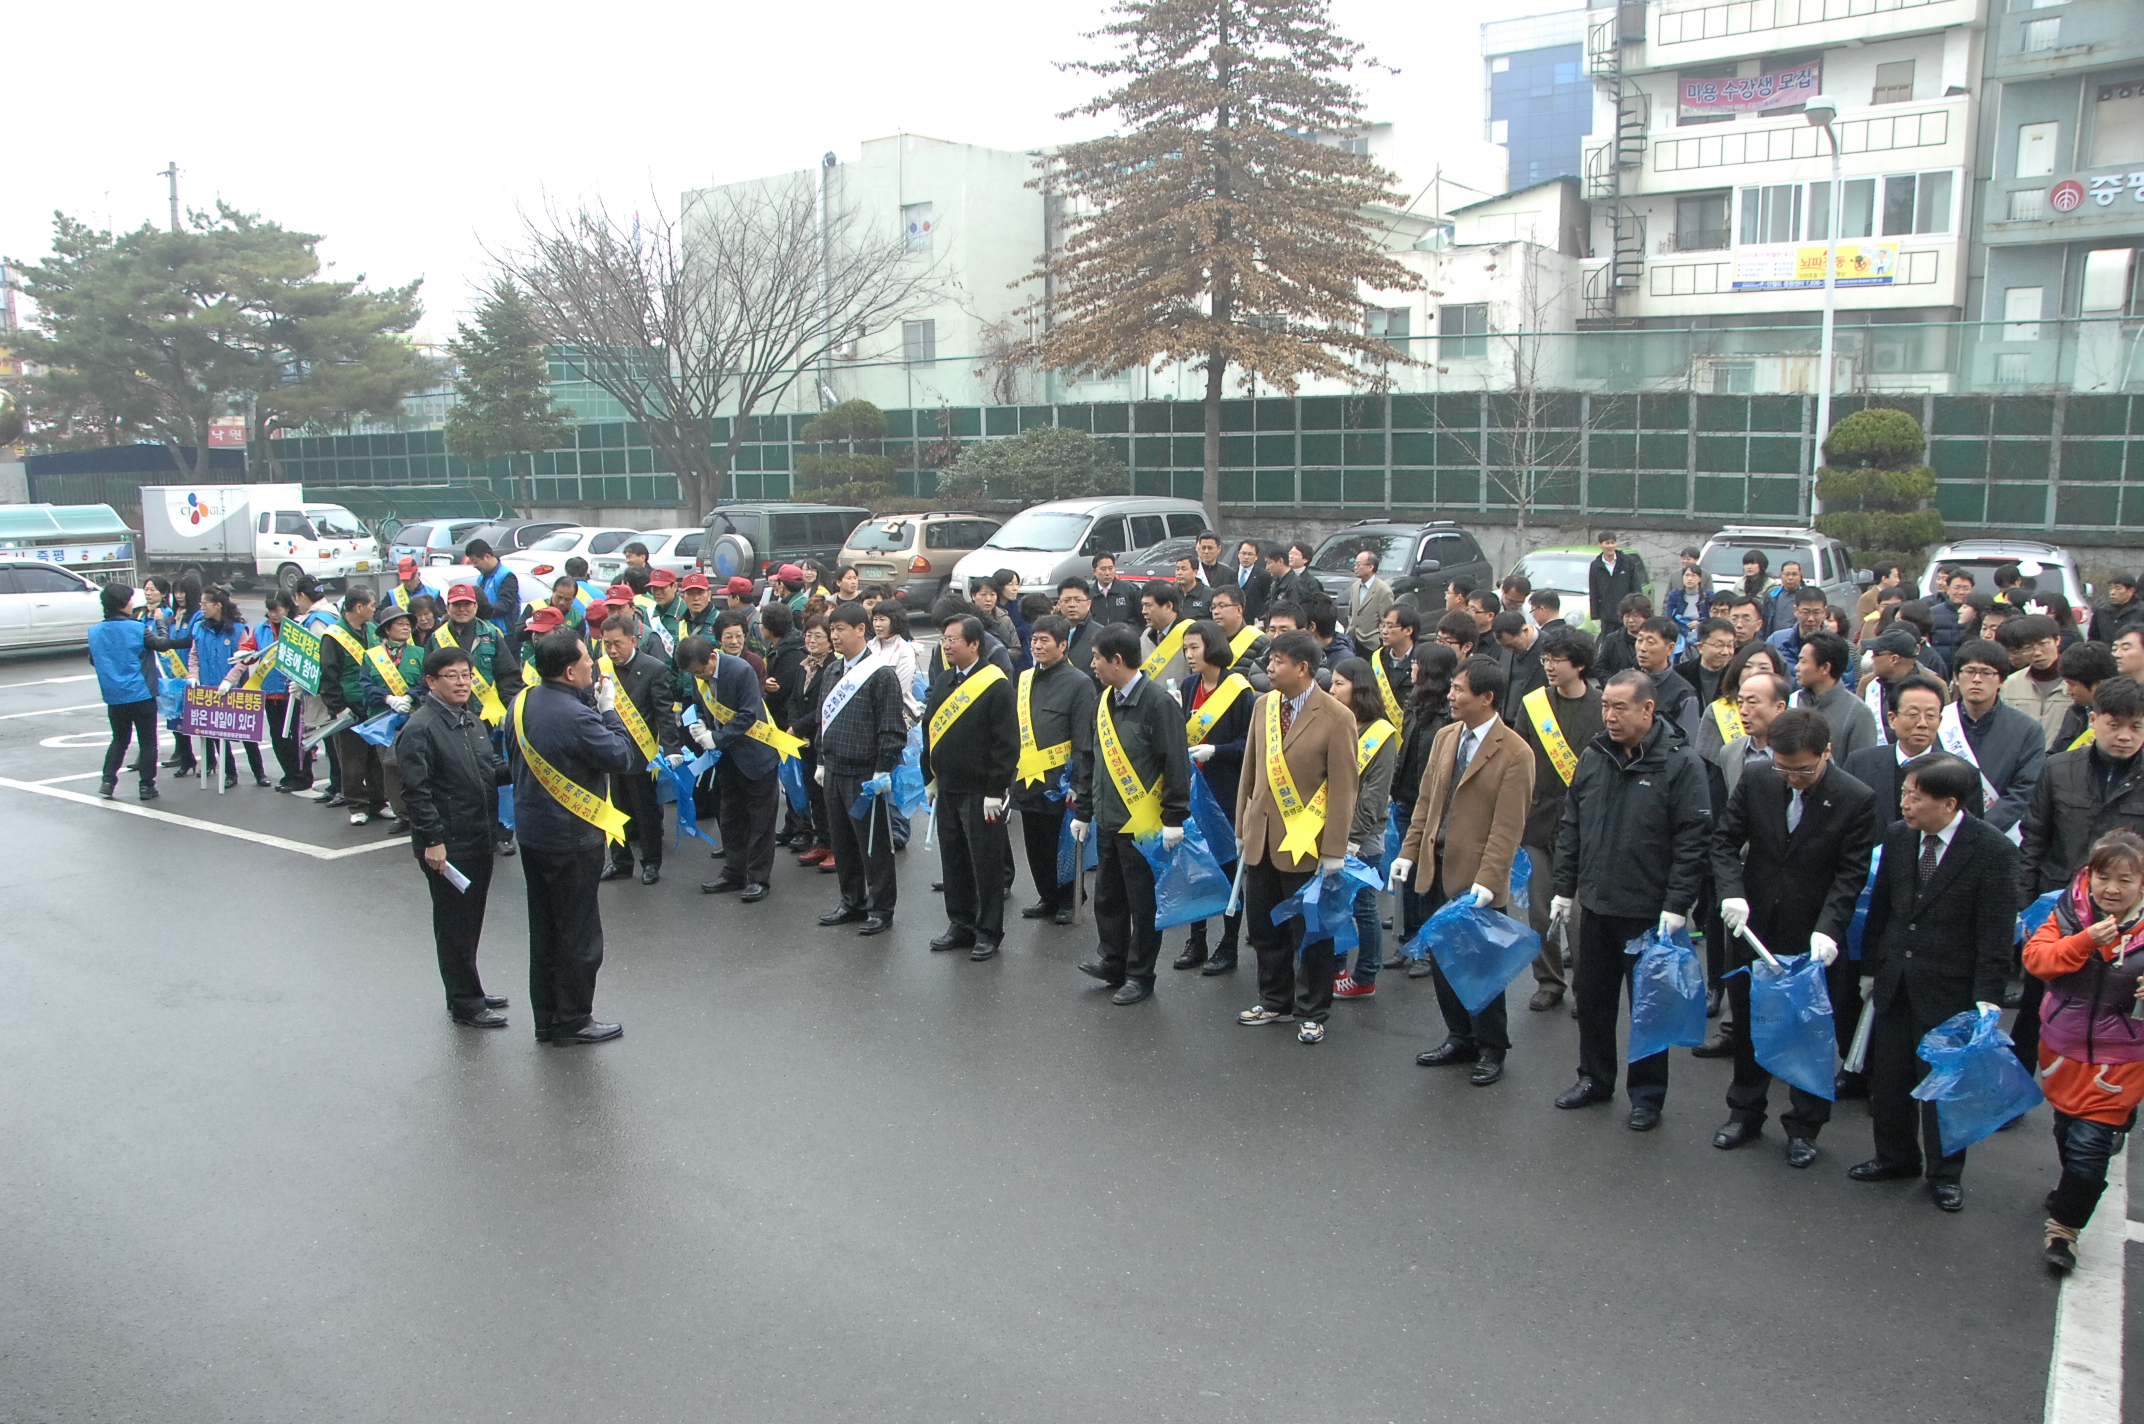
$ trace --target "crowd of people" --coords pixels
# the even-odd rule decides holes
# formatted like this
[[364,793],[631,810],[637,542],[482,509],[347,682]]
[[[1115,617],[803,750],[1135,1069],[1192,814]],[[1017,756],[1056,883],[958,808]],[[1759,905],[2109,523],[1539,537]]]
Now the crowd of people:
[[[1431,978],[1446,1034],[1415,1061],[1494,1086],[1513,1047],[1502,994],[1470,1011],[1423,929],[1449,901],[1524,916],[1541,943],[1526,1009],[1576,1019],[1577,1077],[1554,1106],[1577,1111],[1626,1093],[1632,1131],[1660,1125],[1670,1051],[1624,1062],[1618,1041],[1637,940],[1701,940],[1713,1031],[1692,1053],[1733,1060],[1718,1149],[1759,1141],[1774,1087],[1752,1035],[1749,966],[1760,957],[1808,955],[1822,969],[1840,1041],[1831,1095],[1791,1085],[1779,1117],[1787,1166],[1807,1169],[1838,1101],[1867,1098],[1875,1152],[1848,1172],[1861,1183],[1925,1177],[1939,1209],[1960,1210],[1965,1151],[1945,1149],[1935,1104],[1915,1100],[1923,1036],[1955,1015],[2014,1009],[2015,1052],[2049,1099],[2061,1175],[2047,1202],[2043,1259],[2065,1270],[2144,1091],[2144,620],[2134,577],[2111,580],[2106,606],[2077,610],[2012,567],[1983,595],[1968,571],[1938,570],[1935,597],[1916,599],[1890,564],[1851,611],[1752,550],[1736,588],[1712,590],[1691,549],[1657,613],[1638,557],[1604,534],[1588,580],[1600,633],[1567,622],[1555,590],[1449,582],[1440,608],[1397,599],[1369,548],[1341,591],[1308,570],[1310,549],[1204,535],[1168,580],[1123,580],[1109,555],[1054,589],[1024,590],[1009,570],[938,601],[935,645],[914,641],[906,608],[850,570],[782,566],[765,587],[633,565],[608,588],[577,570],[530,597],[481,543],[442,601],[405,565],[386,595],[300,586],[248,626],[224,587],[110,585],[91,649],[113,722],[101,791],[111,797],[132,741],[142,797],[156,796],[160,678],[263,690],[281,779],[271,784],[408,835],[429,887],[446,1007],[458,1024],[505,1027],[505,998],[485,993],[475,962],[494,858],[519,853],[527,886],[535,1036],[551,1044],[598,1043],[622,1031],[594,1015],[604,880],[660,881],[667,803],[690,833],[712,818],[723,868],[701,891],[765,900],[783,848],[800,872],[834,877],[822,926],[878,937],[892,926],[917,779],[938,850],[944,927],[930,949],[998,956],[1022,862],[1032,885],[1021,918],[1066,927],[1092,911],[1094,950],[1078,967],[1123,1007],[1152,996],[1163,951],[1155,879],[1209,802],[1228,823],[1228,909],[1187,927],[1173,970],[1226,976],[1248,940],[1258,983],[1240,1025],[1291,1024],[1304,1045],[1326,1038],[1337,1001],[1374,997],[1392,942],[1411,976]],[[321,637],[317,694],[281,682],[271,651],[292,619]],[[1350,949],[1292,911],[1318,885],[1344,896]],[[214,776],[215,742],[178,739],[164,767]],[[2052,893],[2053,915],[2020,943],[2020,910]],[[1381,866],[1393,908],[1344,869]]]

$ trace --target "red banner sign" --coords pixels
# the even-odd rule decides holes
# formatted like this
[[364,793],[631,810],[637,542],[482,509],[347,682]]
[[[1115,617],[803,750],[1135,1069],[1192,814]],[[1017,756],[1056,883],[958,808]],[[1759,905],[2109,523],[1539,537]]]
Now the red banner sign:
[[1728,114],[1781,108],[1805,101],[1820,91],[1821,66],[1811,65],[1745,77],[1686,78],[1680,81],[1680,111],[1686,115]]

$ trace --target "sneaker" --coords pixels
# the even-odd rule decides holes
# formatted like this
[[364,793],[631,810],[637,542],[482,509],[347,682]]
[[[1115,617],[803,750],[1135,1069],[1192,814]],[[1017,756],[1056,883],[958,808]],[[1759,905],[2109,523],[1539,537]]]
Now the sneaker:
[[348,823],[354,826],[362,826],[367,824],[373,819],[371,813],[364,811],[357,811],[350,814]]
[[1238,1014],[1237,1022],[1245,1026],[1257,1026],[1294,1021],[1295,1017],[1292,1012],[1280,1012],[1271,1010],[1261,1004]]
[[1376,989],[1375,981],[1364,982],[1356,980],[1350,976],[1343,976],[1336,982],[1333,993],[1336,998],[1360,998],[1374,996]]
[[1300,1044],[1315,1044],[1321,1042],[1325,1035],[1325,1027],[1321,1022],[1305,1020],[1299,1025],[1297,1037]]
[[2046,1240],[2043,1252],[2043,1261],[2050,1270],[2059,1275],[2066,1275],[2075,1267],[2076,1261],[2073,1244],[2070,1240],[2059,1237],[2052,1237]]
[[102,799],[110,800],[115,798],[116,781],[104,781],[100,783],[99,794]]

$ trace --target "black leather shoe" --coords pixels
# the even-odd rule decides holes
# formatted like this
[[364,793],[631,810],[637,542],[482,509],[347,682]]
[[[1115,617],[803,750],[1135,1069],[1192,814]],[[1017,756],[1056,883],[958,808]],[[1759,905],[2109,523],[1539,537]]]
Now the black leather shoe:
[[1871,1159],[1850,1168],[1847,1174],[1850,1180],[1858,1182],[1876,1182],[1915,1179],[1921,1176],[1921,1169],[1917,1166],[1907,1166],[1883,1163],[1880,1159]]
[[1761,1135],[1761,1125],[1743,1120],[1731,1120],[1716,1133],[1712,1145],[1720,1150],[1732,1150],[1757,1141]]
[[1735,1051],[1735,1035],[1724,1031],[1711,1037],[1704,1043],[1690,1050],[1692,1057],[1706,1059],[1731,1058]]
[[1817,1155],[1816,1143],[1807,1138],[1793,1137],[1788,1140],[1785,1156],[1788,1166],[1803,1170],[1813,1163]]
[[867,914],[857,932],[858,936],[869,937],[879,935],[890,930],[892,923],[890,916]]
[[139,788],[138,799],[144,801],[158,799],[160,793],[154,785],[144,785]]
[[1172,969],[1179,971],[1185,971],[1201,967],[1207,960],[1207,949],[1203,944],[1193,943],[1187,945],[1184,949],[1172,962]]
[[1529,1011],[1541,1012],[1556,1008],[1564,999],[1564,990],[1551,986],[1545,986],[1537,989],[1529,999],[1527,1007]]
[[1476,1063],[1482,1056],[1477,1048],[1456,1038],[1448,1038],[1444,1043],[1434,1049],[1418,1053],[1416,1060],[1417,1066],[1434,1067]]
[[747,882],[740,876],[733,876],[725,874],[713,881],[701,883],[702,894],[716,894],[740,891],[745,890]]
[[110,800],[115,799],[116,782],[106,781],[100,783],[99,794],[102,799]]
[[495,844],[495,854],[500,857],[511,857],[517,855],[517,843],[511,839],[502,839]]
[[984,962],[995,957],[999,953],[1000,945],[993,943],[978,943],[971,949],[970,956],[971,962]]
[[763,882],[751,882],[746,885],[740,896],[741,903],[754,903],[766,899],[770,891],[769,885]]
[[1067,907],[1056,910],[1052,918],[1055,925],[1062,926],[1072,925],[1074,916],[1071,908]]
[[1504,1061],[1502,1053],[1486,1053],[1475,1063],[1469,1076],[1469,1085],[1478,1087],[1491,1085],[1500,1080],[1504,1072]]
[[606,865],[599,877],[599,881],[608,882],[630,877],[633,872],[631,865],[621,865],[614,862]]
[[645,885],[653,885],[659,882],[661,874],[661,867],[656,864],[644,864],[641,869],[640,876],[641,883]]
[[486,995],[485,1000],[485,1007],[496,1010],[502,1010],[510,1007],[510,998],[503,996],[494,996]]
[[860,907],[843,906],[837,910],[820,916],[817,921],[820,926],[831,927],[861,921],[866,918],[866,912]]
[[933,938],[929,943],[929,949],[933,951],[948,951],[974,948],[978,942],[970,933],[950,928],[946,933]]
[[1124,1006],[1135,1004],[1150,997],[1152,993],[1151,986],[1135,981],[1127,980],[1113,992],[1110,1001],[1113,1005]]
[[1940,1182],[1931,1185],[1931,1193],[1935,1204],[1939,1209],[1948,1213],[1955,1213],[1962,1210],[1963,1202],[1963,1186],[1955,1182]]
[[1117,987],[1126,982],[1121,975],[1115,975],[1101,963],[1096,961],[1082,962],[1077,966],[1080,972],[1113,988]]
[[619,1038],[622,1034],[622,1026],[615,1023],[605,1023],[592,1020],[576,1031],[569,1033],[560,1033],[554,1029],[548,1041],[554,1046],[570,1046],[603,1042]]
[[463,1015],[453,1015],[454,1022],[461,1025],[488,1029],[508,1027],[508,1019],[503,1015],[488,1007],[471,1014]]
[[1021,909],[1021,918],[1028,920],[1038,920],[1052,917],[1056,912],[1055,907],[1047,902],[1041,902]]
[[1657,1128],[1661,1120],[1661,1113],[1658,1109],[1642,1105],[1633,1107],[1630,1111],[1627,1123],[1629,1130],[1636,1132],[1647,1132]]
[[1554,1105],[1560,1109],[1575,1109],[1612,1100],[1613,1091],[1603,1087],[1594,1080],[1581,1076],[1574,1084],[1555,1100]]
[[941,881],[933,881],[931,888],[933,893],[943,893],[945,888],[945,882]]
[[1234,972],[1237,967],[1236,956],[1231,955],[1226,957],[1217,956],[1211,957],[1201,966],[1200,973],[1204,976],[1214,976]]

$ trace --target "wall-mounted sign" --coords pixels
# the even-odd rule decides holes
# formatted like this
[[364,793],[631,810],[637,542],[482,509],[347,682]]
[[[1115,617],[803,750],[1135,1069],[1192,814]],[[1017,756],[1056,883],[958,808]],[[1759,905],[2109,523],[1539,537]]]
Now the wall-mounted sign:
[[1680,110],[1683,115],[1695,116],[1753,112],[1784,107],[1804,101],[1820,91],[1821,66],[1810,65],[1745,77],[1688,78],[1680,80]]
[[[1826,248],[1825,244],[1769,244],[1737,247],[1734,251],[1732,286],[1736,291],[1751,291],[1820,288],[1824,285]],[[1894,241],[1839,243],[1835,285],[1841,288],[1892,285],[1896,279],[1901,245]]]

